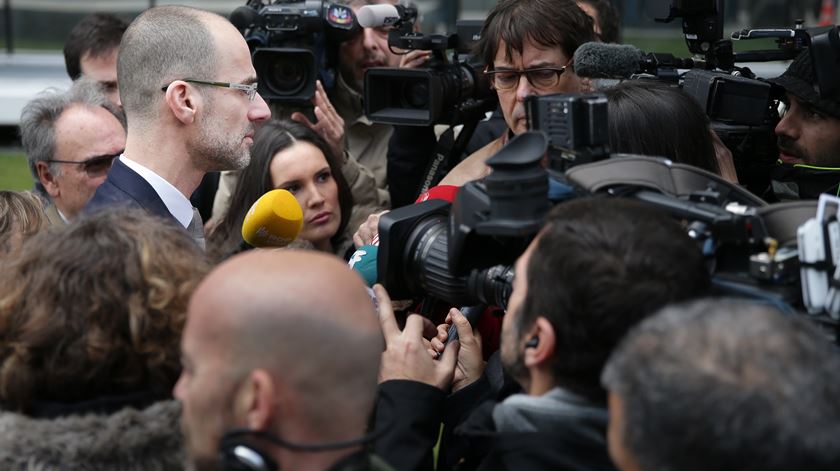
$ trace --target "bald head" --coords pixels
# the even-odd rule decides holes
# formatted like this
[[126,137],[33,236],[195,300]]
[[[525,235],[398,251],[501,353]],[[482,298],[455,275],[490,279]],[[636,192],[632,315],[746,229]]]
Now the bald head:
[[374,400],[380,355],[383,349],[383,340],[372,302],[361,279],[336,257],[311,251],[255,251],[232,258],[212,272],[197,289],[191,301],[183,344],[184,356],[214,358],[231,371],[228,377],[236,378],[256,369],[264,370],[299,394],[302,405],[313,428],[324,431],[326,438],[339,438],[349,432],[363,430]]
[[156,118],[158,105],[162,103],[164,95],[160,88],[173,81],[186,78],[198,78],[212,81],[219,60],[214,32],[227,29],[236,30],[227,20],[215,14],[183,6],[162,6],[146,10],[133,21],[123,37],[118,57],[118,79],[120,94],[130,126]]

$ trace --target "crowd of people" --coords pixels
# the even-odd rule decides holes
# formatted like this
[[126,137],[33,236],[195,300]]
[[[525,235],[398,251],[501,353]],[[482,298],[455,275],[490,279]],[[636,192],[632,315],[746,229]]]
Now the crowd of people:
[[[375,124],[363,114],[364,74],[374,67],[422,68],[430,56],[426,50],[400,54],[388,45],[388,27],[365,28],[335,49],[336,84],[328,89],[318,81],[310,115],[263,100],[248,43],[227,18],[194,8],[168,5],[149,8],[129,23],[110,14],[93,14],[74,27],[64,49],[71,89],[47,91],[24,107],[19,128],[33,178],[32,192],[0,192],[0,469],[417,471],[434,470],[835,470],[840,463],[840,351],[815,324],[760,301],[719,296],[706,255],[682,224],[649,204],[627,198],[588,195],[555,205],[516,262],[508,304],[486,308],[477,322],[449,304],[440,312],[411,300],[392,300],[384,285],[369,286],[348,264],[355,249],[377,243],[381,214],[430,197],[421,193],[423,172],[436,146],[435,129]],[[590,41],[619,42],[619,14],[608,0],[499,0],[487,15],[476,49],[500,106],[478,125],[464,155],[438,183],[453,190],[491,174],[487,160],[528,129],[525,106],[527,96],[592,91],[592,82],[575,74],[573,58],[578,47]],[[657,156],[715,173],[734,186],[740,182],[732,154],[714,130],[703,108],[678,87],[637,79],[603,90],[608,102],[610,148],[615,153]],[[774,83],[785,97],[776,132],[781,153],[765,198],[807,198],[838,191],[840,180],[840,103],[818,93],[810,56],[804,51]],[[242,226],[253,203],[274,188],[290,192],[304,214],[298,238],[288,248],[243,250]],[[346,0],[351,9],[397,0]]]

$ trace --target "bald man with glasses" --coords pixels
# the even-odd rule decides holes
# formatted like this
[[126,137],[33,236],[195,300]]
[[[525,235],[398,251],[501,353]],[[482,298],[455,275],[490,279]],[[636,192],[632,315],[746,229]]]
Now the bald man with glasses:
[[115,157],[122,153],[125,146],[126,134],[121,111],[111,103],[99,84],[91,79],[83,78],[76,81],[68,91],[49,91],[29,102],[24,108],[21,116],[20,131],[32,174],[49,201],[45,210],[52,225],[62,225],[77,217],[99,186],[103,183]]
[[116,160],[106,179],[84,211],[117,204],[141,207],[151,213],[171,220],[187,230],[198,244],[204,246],[203,221],[189,199],[207,172],[240,169],[248,165],[256,125],[270,117],[269,107],[256,91],[257,79],[248,47],[243,38],[228,20],[212,13],[181,6],[162,6],[147,10],[135,19],[123,36],[118,59],[118,84],[128,123],[128,134],[124,153]]
[[527,131],[527,123],[525,110],[525,98],[530,95],[543,95],[584,91],[581,81],[574,72],[571,61],[578,46],[595,39],[592,19],[571,0],[500,0],[487,17],[476,49],[487,65],[485,72],[498,96],[501,110],[508,128],[504,134],[468,157],[457,166],[442,180],[441,184],[458,186],[484,177],[491,172],[485,161],[501,149],[512,136]]

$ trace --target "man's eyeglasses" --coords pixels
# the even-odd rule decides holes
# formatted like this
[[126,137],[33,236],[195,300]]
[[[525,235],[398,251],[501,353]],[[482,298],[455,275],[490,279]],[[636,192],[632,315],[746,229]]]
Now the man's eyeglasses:
[[105,155],[97,156],[81,161],[76,161],[58,160],[52,159],[43,161],[49,163],[59,163],[80,165],[89,177],[93,177],[100,176],[107,173],[110,169],[115,158],[122,154],[122,150],[119,153],[111,155]]
[[[181,81],[195,84],[227,88],[235,89],[243,92],[248,96],[249,100],[253,101],[257,92],[257,83],[253,83],[248,85],[237,83],[233,83],[209,81],[190,79],[182,79]],[[171,84],[170,83],[160,89],[165,92]]]
[[539,89],[546,90],[556,87],[559,83],[561,76],[567,67],[563,66],[558,68],[554,67],[543,67],[521,70],[488,70],[483,73],[489,77],[494,87],[498,90],[509,90],[518,86],[521,76],[524,75],[532,87]]

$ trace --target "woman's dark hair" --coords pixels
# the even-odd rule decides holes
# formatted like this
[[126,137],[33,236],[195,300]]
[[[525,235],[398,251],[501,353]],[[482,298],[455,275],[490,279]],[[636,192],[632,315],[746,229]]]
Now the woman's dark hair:
[[689,164],[720,175],[711,134],[709,119],[697,103],[683,91],[671,85],[655,82],[638,80],[623,82],[605,91],[609,104],[609,135],[611,151],[615,153],[635,154],[664,157],[679,163]]
[[340,164],[337,157],[333,155],[325,141],[317,134],[305,125],[289,120],[272,120],[262,125],[255,134],[250,163],[240,174],[230,201],[229,209],[211,234],[208,240],[209,254],[212,260],[220,261],[235,252],[241,241],[241,229],[246,213],[257,199],[274,188],[270,172],[270,165],[275,155],[300,141],[311,143],[324,154],[338,189],[338,197],[341,214],[340,224],[336,233],[331,239],[333,246],[342,235],[348,223],[354,202],[349,186],[342,173]]

